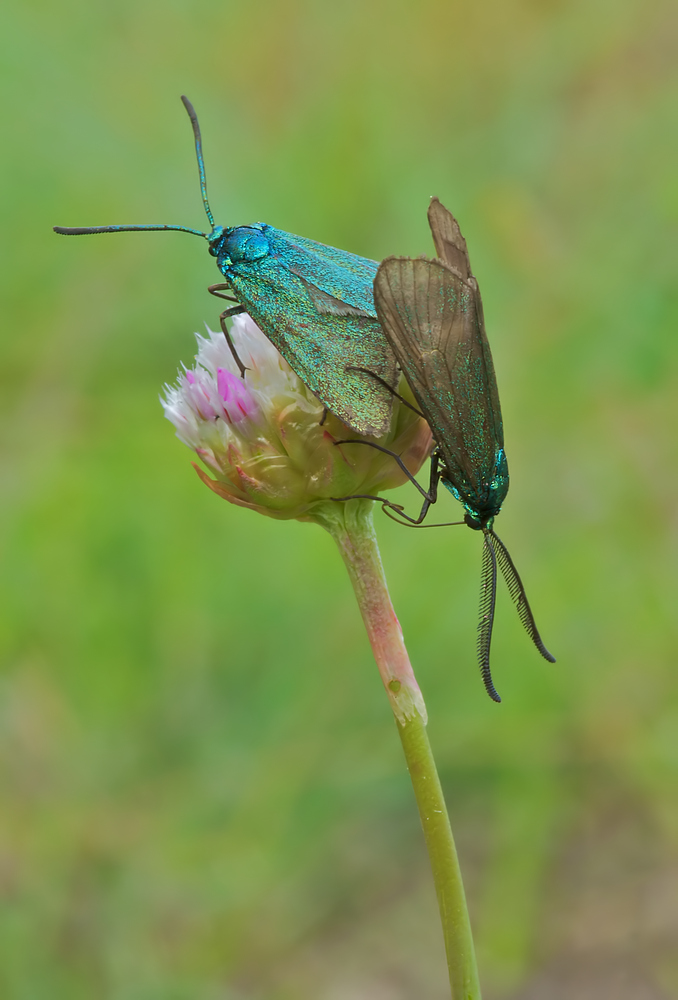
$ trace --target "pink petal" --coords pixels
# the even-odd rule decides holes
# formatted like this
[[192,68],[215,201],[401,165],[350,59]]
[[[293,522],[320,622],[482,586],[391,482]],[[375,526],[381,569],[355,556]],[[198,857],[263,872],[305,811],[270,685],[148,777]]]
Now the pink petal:
[[223,368],[217,368],[217,389],[223,401],[225,415],[230,422],[235,423],[246,417],[251,416],[258,409],[256,401],[250,392],[242,378]]

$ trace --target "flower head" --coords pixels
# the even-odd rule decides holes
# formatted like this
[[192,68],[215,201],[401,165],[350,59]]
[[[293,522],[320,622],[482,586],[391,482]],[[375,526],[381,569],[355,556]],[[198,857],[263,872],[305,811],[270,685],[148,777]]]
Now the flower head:
[[197,335],[198,351],[194,367],[180,372],[177,383],[166,387],[162,405],[180,440],[193,449],[215,478],[195,466],[201,478],[212,490],[229,501],[274,517],[307,519],[316,505],[334,497],[378,492],[401,485],[407,478],[391,457],[364,444],[336,444],[347,439],[376,442],[399,455],[410,472],[416,473],[431,450],[431,433],[425,421],[395,398],[391,430],[381,439],[361,438],[328,412],[323,420],[324,405],[310,392],[247,314],[235,316],[231,333],[238,355],[248,369],[245,379],[241,378],[223,333],[208,332],[208,338]]

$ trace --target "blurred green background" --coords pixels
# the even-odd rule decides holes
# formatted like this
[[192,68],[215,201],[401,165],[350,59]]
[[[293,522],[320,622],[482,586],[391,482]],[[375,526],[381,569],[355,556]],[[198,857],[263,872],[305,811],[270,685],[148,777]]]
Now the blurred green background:
[[[447,996],[443,949],[420,829],[398,741],[342,564],[320,528],[265,519],[222,502],[200,484],[158,403],[158,391],[193,354],[193,333],[219,314],[205,287],[220,277],[202,242],[177,233],[60,239],[50,226],[158,222],[204,227],[189,125],[178,95],[188,93],[201,116],[213,210],[224,225],[261,221],[375,258],[432,251],[425,210],[434,193],[459,217],[481,285],[503,406],[512,483],[500,530],[522,573],[542,632],[559,663],[542,663],[522,631],[505,590],[500,591],[493,660],[501,707],[486,697],[474,663],[480,540],[470,531],[413,532],[377,517],[387,575],[431,717],[429,727],[460,846],[487,1000],[678,997],[678,779],[676,337],[676,13],[669,0],[561,0],[277,2],[29,0],[2,8],[2,286],[3,298],[0,637],[0,996],[14,1000],[438,1000]],[[437,513],[457,514],[449,496]],[[417,508],[412,488],[398,498]]]

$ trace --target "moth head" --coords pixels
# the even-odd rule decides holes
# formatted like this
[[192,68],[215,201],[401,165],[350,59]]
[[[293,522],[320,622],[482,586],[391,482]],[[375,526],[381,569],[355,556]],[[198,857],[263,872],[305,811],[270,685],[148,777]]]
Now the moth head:
[[217,257],[220,255],[220,247],[223,241],[224,233],[224,226],[215,226],[208,237],[209,247],[209,252],[212,256]]

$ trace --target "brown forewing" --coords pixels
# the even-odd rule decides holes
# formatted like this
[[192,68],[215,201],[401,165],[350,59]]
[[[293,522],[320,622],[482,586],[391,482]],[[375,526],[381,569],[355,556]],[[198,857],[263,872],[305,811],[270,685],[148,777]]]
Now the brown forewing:
[[472,274],[466,242],[461,233],[459,225],[453,215],[435,196],[431,201],[428,211],[428,219],[438,258],[449,264],[458,271],[463,280],[467,280]]
[[482,309],[475,280],[470,276],[465,279],[459,270],[439,260],[391,257],[381,264],[375,279],[375,305],[386,336],[402,370],[431,428],[442,455],[448,478],[454,483],[465,484],[478,494],[495,473],[496,448],[503,446],[502,422],[492,360],[483,326]]

